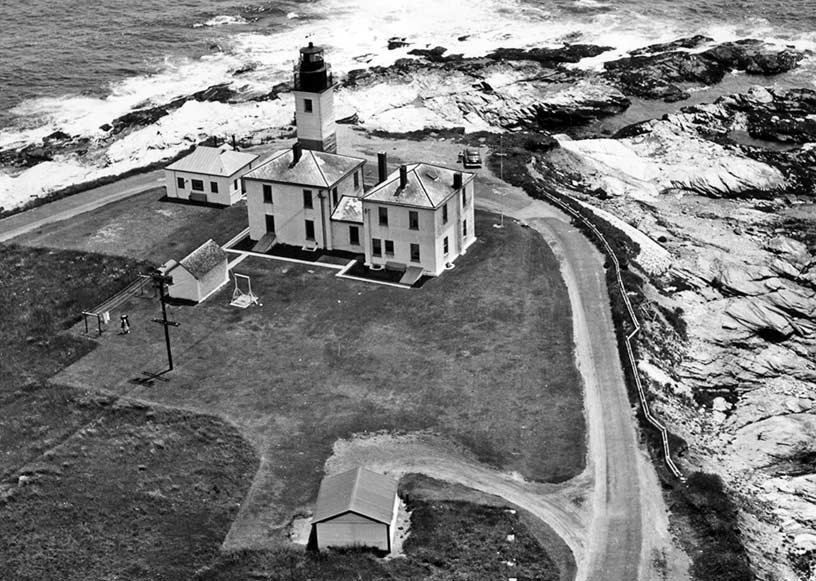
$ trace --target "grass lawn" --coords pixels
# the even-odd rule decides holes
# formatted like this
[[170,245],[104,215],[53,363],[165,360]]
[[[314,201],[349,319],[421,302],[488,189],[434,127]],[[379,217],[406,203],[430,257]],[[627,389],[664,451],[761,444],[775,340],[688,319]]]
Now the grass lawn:
[[46,382],[51,375],[93,350],[95,342],[63,331],[78,321],[80,312],[102,302],[128,284],[145,264],[136,260],[69,251],[0,246],[0,489],[0,579],[184,579],[214,558],[258,466],[254,451],[235,428],[218,419],[174,411],[154,411],[145,406],[122,405],[115,397],[94,395]]
[[222,245],[248,226],[246,205],[242,203],[226,208],[199,206],[161,200],[165,192],[162,186],[122,200],[62,222],[51,224],[14,239],[15,243],[30,246],[57,248],[129,257],[160,264],[171,258],[180,259],[210,238]]
[[98,418],[55,449],[21,470],[23,485],[10,483],[4,487],[4,501],[0,511],[0,579],[163,579],[170,581],[190,578],[197,569],[215,559],[257,466],[253,451],[236,430],[215,418],[172,411],[152,412],[147,406],[97,410]]
[[585,463],[585,435],[581,383],[574,363],[571,315],[568,298],[555,258],[537,233],[506,221],[502,231],[490,227],[496,217],[477,213],[478,242],[457,263],[457,267],[418,289],[398,289],[335,278],[332,270],[256,258],[247,259],[236,270],[251,275],[253,290],[262,297],[263,307],[238,310],[228,306],[231,289],[225,289],[200,306],[171,309],[181,326],[172,330],[176,368],[169,382],[145,386],[135,382],[144,370],[163,370],[164,346],[160,328],[149,320],[159,311],[156,302],[135,298],[127,305],[134,332],[128,336],[105,335],[98,348],[56,378],[71,385],[104,388],[174,406],[222,416],[235,423],[267,459],[266,473],[247,510],[266,514],[264,529],[282,531],[296,511],[311,507],[334,441],[363,431],[432,429],[459,443],[476,458],[505,470],[514,470],[533,480],[560,482],[580,473]]

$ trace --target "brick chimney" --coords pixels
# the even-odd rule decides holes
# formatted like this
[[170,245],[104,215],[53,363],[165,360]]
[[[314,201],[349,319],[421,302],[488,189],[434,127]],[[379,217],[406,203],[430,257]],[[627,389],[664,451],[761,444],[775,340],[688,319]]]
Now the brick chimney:
[[293,155],[292,165],[297,164],[300,159],[302,155],[302,146],[300,142],[295,142],[292,147],[292,151]]
[[408,181],[408,172],[407,165],[402,164],[399,169],[400,179],[400,188],[404,188],[407,187]]
[[384,152],[378,152],[378,179],[377,184],[383,183],[387,177],[387,154]]
[[453,176],[453,189],[458,190],[462,188],[463,180],[463,176],[461,172],[455,172]]

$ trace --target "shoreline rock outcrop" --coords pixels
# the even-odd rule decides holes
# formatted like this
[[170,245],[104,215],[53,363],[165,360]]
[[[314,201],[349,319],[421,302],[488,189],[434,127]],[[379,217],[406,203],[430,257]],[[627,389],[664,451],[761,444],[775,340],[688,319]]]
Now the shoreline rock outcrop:
[[692,52],[688,49],[697,49],[713,40],[707,37],[697,36],[669,43],[654,45],[635,51],[628,57],[604,63],[605,72],[604,77],[617,86],[624,94],[650,99],[656,99],[672,102],[688,99],[690,94],[682,84],[713,85],[722,81],[726,74],[733,71],[742,71],[750,74],[769,76],[787,72],[795,68],[805,56],[803,52],[788,48],[779,49],[760,40],[748,39],[718,44],[700,52]]
[[[816,356],[816,194],[782,166],[793,163],[807,146],[775,150],[773,142],[745,145],[729,137],[736,127],[747,128],[748,119],[776,115],[776,122],[811,114],[811,92],[755,89],[745,94],[723,97],[713,104],[689,108],[679,113],[630,127],[614,140],[561,141],[561,147],[541,157],[538,175],[558,188],[621,219],[668,252],[672,265],[661,274],[644,270],[644,301],[641,305],[640,367],[648,381],[654,411],[689,445],[680,463],[686,468],[719,474],[739,509],[739,529],[752,565],[760,579],[812,580],[816,574]],[[689,180],[680,188],[665,188],[665,183],[678,183],[673,167],[690,167],[706,177],[706,184],[726,183],[734,168],[756,166],[775,174],[773,182],[753,182],[736,197],[713,196]],[[682,312],[684,339],[665,314]],[[695,154],[703,152],[703,166]]]

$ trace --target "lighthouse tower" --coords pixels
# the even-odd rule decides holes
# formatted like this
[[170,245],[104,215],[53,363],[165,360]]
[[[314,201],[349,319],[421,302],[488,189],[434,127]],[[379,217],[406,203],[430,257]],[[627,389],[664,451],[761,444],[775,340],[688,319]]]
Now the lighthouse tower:
[[296,110],[296,124],[298,141],[304,149],[336,153],[336,129],[333,105],[334,86],[330,66],[324,60],[322,47],[315,46],[310,41],[308,46],[300,49],[300,57],[294,72],[294,90]]

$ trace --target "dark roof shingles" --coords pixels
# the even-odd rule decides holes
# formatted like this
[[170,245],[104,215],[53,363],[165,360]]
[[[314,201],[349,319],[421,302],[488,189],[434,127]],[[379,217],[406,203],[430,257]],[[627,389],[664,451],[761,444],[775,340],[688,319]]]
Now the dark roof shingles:
[[183,259],[180,261],[180,265],[190,272],[195,278],[199,279],[211,271],[220,263],[228,259],[224,250],[216,243],[210,239]]

